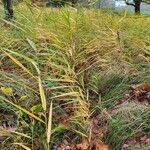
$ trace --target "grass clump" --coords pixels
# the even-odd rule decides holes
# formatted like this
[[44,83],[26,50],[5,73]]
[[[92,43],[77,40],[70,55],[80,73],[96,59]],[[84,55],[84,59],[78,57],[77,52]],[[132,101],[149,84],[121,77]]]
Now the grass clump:
[[128,104],[124,106],[124,105],[120,107],[115,111],[111,117],[112,117],[110,120],[109,127],[110,131],[108,132],[108,136],[109,142],[111,142],[114,146],[115,144],[115,149],[119,149],[122,144],[128,139],[137,135],[141,133],[143,134],[147,134],[149,135],[150,128],[149,127],[149,108],[140,104],[132,103],[130,103]]

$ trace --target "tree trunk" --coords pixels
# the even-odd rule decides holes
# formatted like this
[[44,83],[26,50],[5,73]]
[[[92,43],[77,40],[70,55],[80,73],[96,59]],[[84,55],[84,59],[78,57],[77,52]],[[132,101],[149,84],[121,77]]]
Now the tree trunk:
[[142,1],[138,0],[135,2],[135,13],[136,15],[140,15],[140,10],[141,2]]

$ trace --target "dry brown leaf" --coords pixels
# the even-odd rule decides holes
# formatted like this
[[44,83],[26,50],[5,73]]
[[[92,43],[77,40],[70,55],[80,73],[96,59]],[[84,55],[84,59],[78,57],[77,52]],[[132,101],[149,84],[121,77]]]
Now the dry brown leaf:
[[76,145],[76,147],[80,150],[88,150],[89,147],[89,143],[87,139],[83,139],[82,143]]
[[148,84],[142,84],[134,86],[131,87],[131,91],[132,90],[130,94],[132,98],[141,102],[143,102],[145,99],[148,103],[150,100],[150,83],[146,83]]
[[95,147],[97,148],[94,150],[109,150],[109,149],[108,145],[106,145],[99,141],[97,141]]
[[123,145],[121,149],[122,150],[126,150],[132,147],[137,147],[146,146],[150,146],[150,135],[146,135],[140,134],[135,137],[131,137],[133,138],[127,140]]

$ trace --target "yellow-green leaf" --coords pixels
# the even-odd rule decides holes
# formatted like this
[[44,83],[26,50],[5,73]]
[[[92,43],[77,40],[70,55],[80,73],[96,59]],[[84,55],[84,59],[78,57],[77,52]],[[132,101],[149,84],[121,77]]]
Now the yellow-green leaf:
[[30,109],[32,112],[37,114],[38,113],[42,110],[42,106],[39,104],[40,105],[35,105]]
[[20,97],[19,101],[23,101],[27,99],[29,97],[26,95],[24,95]]
[[13,89],[8,87],[1,87],[1,91],[5,94],[11,96],[13,95]]

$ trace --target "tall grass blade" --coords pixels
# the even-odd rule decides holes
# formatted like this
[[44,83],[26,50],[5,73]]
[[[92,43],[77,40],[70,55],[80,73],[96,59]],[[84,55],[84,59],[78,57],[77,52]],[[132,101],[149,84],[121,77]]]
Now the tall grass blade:
[[33,139],[31,137],[23,133],[18,132],[14,131],[11,131],[11,133],[13,133],[17,135],[21,135],[20,136],[28,138],[29,139]]
[[5,51],[3,52],[11,59],[20,67],[31,76],[34,78],[36,77],[24,66],[24,64],[23,66],[21,62],[11,55]]
[[42,106],[44,111],[46,111],[46,98],[42,84],[42,82],[40,76],[38,77],[39,89],[41,100]]
[[47,130],[47,142],[49,145],[51,137],[52,125],[52,104],[53,104],[51,100],[51,103],[49,113],[48,125]]
[[2,19],[0,19],[1,20],[10,25],[16,28],[17,29],[18,29],[24,32],[25,33],[27,33],[24,29],[20,27],[9,21]]
[[[38,74],[38,80],[39,86],[39,90],[41,98],[42,106],[44,111],[46,111],[46,99],[44,91],[42,84],[41,78],[40,75],[40,71],[37,66],[35,62],[31,59],[27,57],[17,53],[18,52],[12,52],[14,51],[6,50],[18,56],[23,58],[31,63],[32,63],[36,70]],[[3,52],[8,56],[19,66],[25,71],[29,74],[34,78],[36,79],[36,78],[27,68],[23,66],[21,62],[19,61],[14,57],[5,51]]]
[[12,144],[18,145],[26,150],[30,150],[32,149],[26,146],[21,143],[14,143]]
[[34,42],[27,38],[27,41],[34,51],[36,52],[37,50],[36,46]]
[[12,105],[22,111],[27,114],[31,117],[45,124],[45,122],[40,118],[36,116],[32,113],[21,107],[22,106],[17,105],[10,101],[1,96],[0,95],[0,99]]

